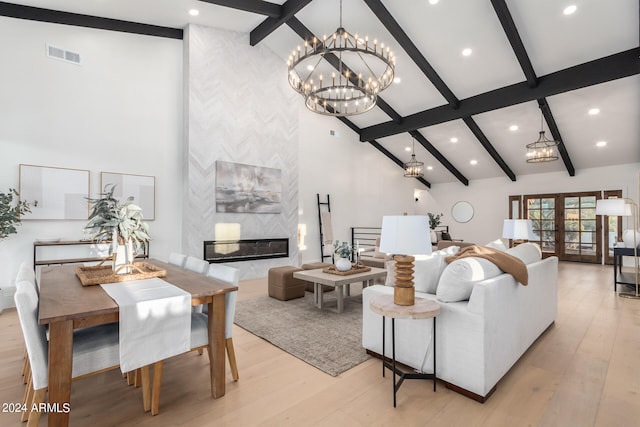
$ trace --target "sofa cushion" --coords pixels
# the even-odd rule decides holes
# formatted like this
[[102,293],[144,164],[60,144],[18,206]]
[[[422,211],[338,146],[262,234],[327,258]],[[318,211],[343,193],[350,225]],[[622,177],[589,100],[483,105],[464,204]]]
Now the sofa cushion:
[[503,273],[495,264],[488,260],[482,258],[472,257],[468,257],[455,260],[445,268],[440,277],[437,287],[436,293],[437,299],[443,302],[452,302],[468,300],[476,282],[495,277]]
[[504,244],[502,240],[503,239],[497,239],[493,241],[486,244],[485,246],[488,247],[498,250],[502,251],[506,251],[508,249]]
[[444,255],[436,252],[430,255],[416,255],[414,263],[414,287],[417,292],[435,294],[440,276],[443,270],[446,266],[446,262],[444,260]]
[[534,243],[526,242],[519,245],[504,251],[515,257],[520,259],[524,264],[529,264],[542,260],[542,255],[541,250],[538,244]]

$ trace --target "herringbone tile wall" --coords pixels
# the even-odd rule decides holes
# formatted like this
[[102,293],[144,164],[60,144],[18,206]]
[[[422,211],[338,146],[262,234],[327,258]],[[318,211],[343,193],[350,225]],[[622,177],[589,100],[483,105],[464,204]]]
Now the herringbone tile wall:
[[[265,277],[270,267],[278,265],[297,265],[298,183],[298,113],[299,99],[286,80],[286,63],[266,47],[250,47],[247,34],[193,25],[189,25],[185,32],[185,112],[186,158],[185,172],[187,185],[183,216],[183,245],[191,255],[202,257],[203,241],[214,239],[214,226],[218,223],[240,223],[242,238],[290,237],[290,258],[232,263],[241,269],[241,278]],[[276,168],[282,170],[282,212],[278,214],[245,214],[215,213],[215,164],[217,160]]]

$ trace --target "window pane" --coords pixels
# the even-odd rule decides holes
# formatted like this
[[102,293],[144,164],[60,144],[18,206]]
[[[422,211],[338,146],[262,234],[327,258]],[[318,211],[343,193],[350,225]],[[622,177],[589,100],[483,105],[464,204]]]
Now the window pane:
[[543,198],[542,201],[542,207],[545,208],[550,209],[554,209],[555,207],[555,198]]
[[555,221],[551,220],[552,221],[542,221],[542,229],[546,231],[555,231]]
[[594,220],[584,220],[582,221],[581,222],[581,231],[595,231],[596,229],[596,221]]
[[581,208],[595,208],[596,204],[596,197],[594,196],[584,196],[586,197],[581,197],[580,204]]
[[565,208],[574,208],[579,206],[579,197],[567,197],[563,200],[565,200]]
[[579,218],[579,209],[574,209],[568,208],[566,209],[565,210],[565,219],[566,221],[571,220],[578,220]]
[[573,232],[565,232],[565,242],[568,243],[578,243],[579,241],[579,233],[575,231],[571,231]]
[[539,209],[540,207],[540,199],[536,199],[527,199],[527,208],[530,209]]
[[582,208],[580,212],[581,212],[581,219],[587,219],[592,220],[590,219],[595,219],[595,208]]

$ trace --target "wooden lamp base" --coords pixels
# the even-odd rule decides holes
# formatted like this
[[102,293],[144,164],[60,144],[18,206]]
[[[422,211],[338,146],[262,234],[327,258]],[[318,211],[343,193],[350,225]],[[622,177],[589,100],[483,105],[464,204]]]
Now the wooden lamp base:
[[414,262],[415,258],[412,256],[398,256],[400,255],[394,257],[396,278],[394,290],[394,302],[396,305],[407,306],[415,305],[415,293],[413,280],[414,266]]

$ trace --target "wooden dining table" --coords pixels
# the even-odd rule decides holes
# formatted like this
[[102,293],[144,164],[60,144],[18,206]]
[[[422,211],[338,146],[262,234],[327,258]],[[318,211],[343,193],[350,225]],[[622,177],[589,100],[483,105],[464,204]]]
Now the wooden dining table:
[[[75,329],[115,322],[119,321],[119,307],[99,285],[91,286],[83,286],[76,274],[77,265],[48,266],[41,270],[40,285],[39,324],[49,326],[49,375],[48,386],[49,402],[53,408],[72,408],[70,400],[71,394],[73,335]],[[208,304],[209,315],[208,321],[211,392],[213,398],[221,398],[225,393],[225,294],[238,290],[236,286],[153,259],[145,261],[166,270],[167,274],[162,279],[190,293],[192,297],[192,305]],[[69,411],[60,410],[48,413],[48,426],[67,426],[69,422]]]

